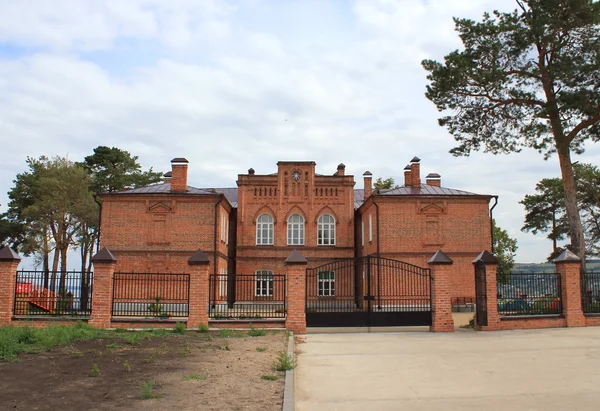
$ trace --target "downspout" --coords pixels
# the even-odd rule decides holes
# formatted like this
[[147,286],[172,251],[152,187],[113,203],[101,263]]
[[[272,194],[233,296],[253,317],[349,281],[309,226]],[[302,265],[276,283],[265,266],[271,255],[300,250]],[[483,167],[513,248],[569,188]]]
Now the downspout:
[[492,196],[493,199],[494,197],[494,204],[491,208],[489,213],[490,217],[490,221],[491,239],[491,253],[494,254],[494,240],[493,221],[493,210],[496,206],[498,203],[498,196]]
[[372,196],[372,200],[373,204],[376,208],[376,227],[377,233],[376,237],[377,243],[377,276],[378,298],[378,307],[381,308],[381,292],[380,269],[380,226],[379,209],[379,205],[375,201],[375,194],[378,194],[379,190],[378,188]]
[[213,254],[213,263],[214,271],[215,277],[214,275],[215,280],[213,283],[213,308],[215,308],[215,304],[217,299],[217,280],[222,281],[218,276],[217,265],[217,235],[218,213],[218,209],[224,198],[224,194],[219,194],[219,201],[215,204],[214,219],[214,231]]
[[97,198],[97,194],[93,194],[94,201],[98,204],[99,208],[99,216],[97,234],[97,240],[96,249],[97,253],[99,251],[100,237],[101,224],[102,212],[102,202],[100,202]]

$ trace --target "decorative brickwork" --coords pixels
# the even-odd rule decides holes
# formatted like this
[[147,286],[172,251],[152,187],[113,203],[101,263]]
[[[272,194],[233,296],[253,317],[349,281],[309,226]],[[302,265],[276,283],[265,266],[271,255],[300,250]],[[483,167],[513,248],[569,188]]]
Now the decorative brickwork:
[[8,247],[4,247],[0,249],[0,326],[5,326],[9,325],[11,321],[15,295],[16,271],[21,259],[15,252]]
[[209,286],[209,259],[203,251],[199,250],[188,260],[190,271],[190,288],[189,315],[187,323],[187,328],[196,328],[201,324],[208,325]]
[[287,306],[286,329],[292,331],[297,334],[306,334],[306,269],[308,261],[298,251],[294,250],[286,260],[287,272],[287,296],[288,294]]
[[439,250],[427,261],[432,270],[431,292],[432,310],[432,323],[430,330],[434,332],[454,332],[454,323],[451,311],[451,303],[450,280],[451,272],[450,268],[454,262],[449,257],[440,250]]
[[115,267],[117,260],[111,252],[107,249],[103,248],[91,259],[94,266],[94,276],[92,305],[92,311],[88,322],[92,327],[99,328],[110,328],[111,324],[111,320],[113,296],[113,282]]

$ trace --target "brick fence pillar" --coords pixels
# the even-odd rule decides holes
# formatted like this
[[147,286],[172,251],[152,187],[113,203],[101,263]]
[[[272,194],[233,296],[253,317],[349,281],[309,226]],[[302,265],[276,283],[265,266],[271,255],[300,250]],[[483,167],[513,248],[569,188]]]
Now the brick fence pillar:
[[188,261],[190,268],[189,301],[189,308],[187,326],[189,328],[196,328],[202,323],[208,326],[209,289],[209,260],[207,256],[202,250],[197,250]]
[[16,271],[21,259],[10,247],[6,246],[0,249],[0,326],[6,326],[10,324],[12,317],[14,306],[16,282]]
[[287,269],[287,304],[286,329],[292,331],[296,334],[306,334],[306,266],[308,261],[295,249],[285,261]]
[[500,329],[500,319],[498,311],[497,296],[497,271],[498,259],[493,254],[486,250],[478,255],[473,261],[474,267],[478,264],[485,264],[485,283],[486,299],[485,306],[487,313],[487,326],[478,326],[476,320],[475,329],[481,331],[488,331]]
[[582,310],[581,291],[581,275],[580,273],[581,259],[571,251],[567,249],[558,257],[553,261],[560,276],[561,280],[561,286],[562,290],[561,297],[563,313],[568,327],[578,327],[585,326],[585,318]]
[[102,248],[91,260],[94,267],[93,281],[92,308],[88,324],[96,328],[101,328],[106,329],[111,327],[111,320],[113,293],[113,286],[114,272],[117,259],[107,248]]
[[450,268],[453,262],[442,250],[438,250],[427,262],[432,267],[431,282],[432,324],[429,330],[433,332],[454,332],[454,322],[451,311],[450,273]]

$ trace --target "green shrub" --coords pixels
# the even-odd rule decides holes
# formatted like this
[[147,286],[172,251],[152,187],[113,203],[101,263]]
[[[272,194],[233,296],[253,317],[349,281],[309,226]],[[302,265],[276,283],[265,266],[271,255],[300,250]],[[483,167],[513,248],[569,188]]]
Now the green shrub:
[[153,391],[154,387],[160,386],[157,383],[153,382],[144,382],[141,387],[140,392],[140,398],[144,400],[148,399],[159,398],[161,397],[161,395],[156,393]]
[[261,379],[265,380],[274,381],[278,380],[279,377],[276,375],[265,375],[261,376]]
[[251,323],[250,327],[250,331],[248,333],[249,336],[254,337],[264,336],[266,335],[266,331],[263,329],[255,329],[253,325]]
[[93,364],[93,365],[90,372],[90,376],[92,377],[96,377],[100,375],[101,374],[99,368],[97,364]]
[[275,363],[273,364],[273,368],[277,371],[286,371],[295,368],[295,364],[293,360],[287,353],[283,352],[281,352],[278,357]]
[[186,326],[185,324],[181,322],[177,322],[174,327],[173,330],[174,333],[179,334],[185,334],[186,330]]
[[198,327],[198,331],[201,333],[208,333],[209,331],[209,326],[207,324],[201,323],[200,323]]

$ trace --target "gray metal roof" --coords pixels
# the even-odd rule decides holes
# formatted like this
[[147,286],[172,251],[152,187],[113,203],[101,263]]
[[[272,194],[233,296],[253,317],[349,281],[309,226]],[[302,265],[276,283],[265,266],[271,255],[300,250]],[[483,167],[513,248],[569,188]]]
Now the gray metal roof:
[[[171,183],[162,183],[160,184],[155,184],[139,188],[131,189],[110,193],[112,195],[120,195],[143,194],[171,194]],[[201,189],[189,186],[187,186],[187,191],[181,194],[208,195],[215,193],[210,189]]]
[[[386,196],[468,196],[491,197],[488,195],[483,195],[455,189],[432,186],[423,183],[420,188],[408,186],[404,186],[394,189],[374,191],[377,195]],[[238,187],[226,188],[197,188],[188,186],[186,192],[180,194],[204,195],[219,194],[223,194],[225,197],[234,208],[238,206]],[[171,184],[168,183],[150,185],[145,187],[126,190],[118,192],[110,193],[114,195],[147,194],[170,194]],[[364,189],[354,189],[354,208],[357,209],[364,203]]]
[[395,189],[381,190],[376,194],[384,196],[415,196],[419,195],[424,196],[476,196],[491,197],[488,195],[483,195],[455,189],[433,186],[422,183],[420,187],[404,186]]

